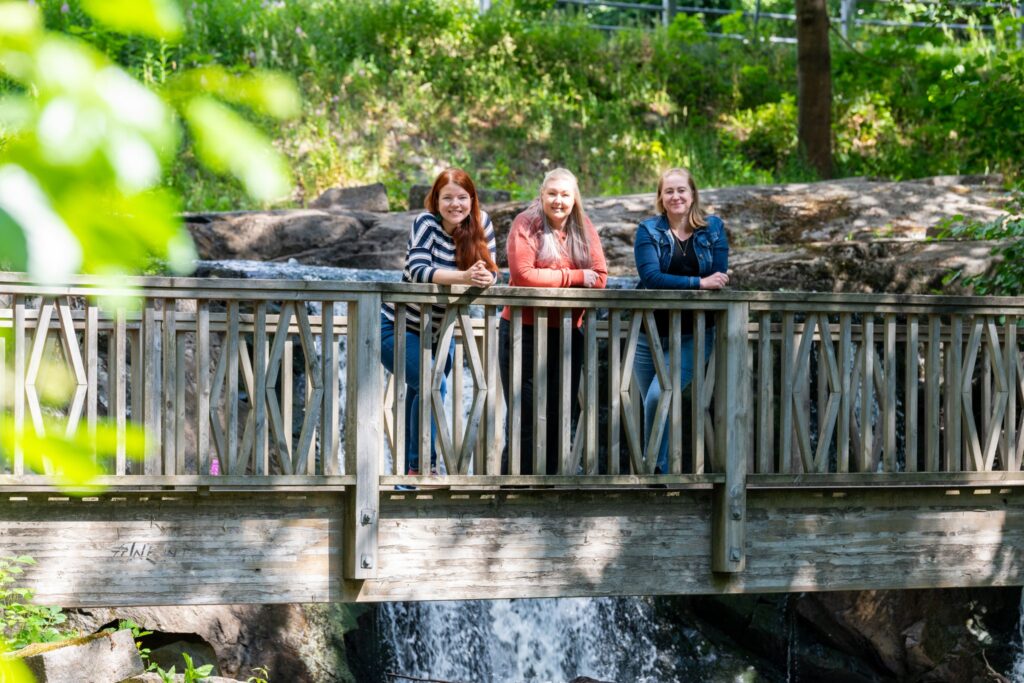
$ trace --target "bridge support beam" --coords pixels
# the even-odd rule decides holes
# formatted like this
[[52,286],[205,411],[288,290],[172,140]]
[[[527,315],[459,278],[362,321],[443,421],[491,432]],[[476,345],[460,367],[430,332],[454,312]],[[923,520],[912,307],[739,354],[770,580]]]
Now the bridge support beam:
[[715,438],[716,470],[725,471],[725,482],[714,486],[712,504],[712,570],[717,573],[737,573],[745,569],[746,481],[748,455],[751,451],[751,423],[753,412],[749,387],[751,383],[748,346],[748,326],[749,306],[745,303],[732,303],[717,319],[715,385]]
[[346,504],[343,571],[345,579],[369,579],[378,576],[379,474],[384,439],[383,428],[383,399],[384,389],[381,364],[380,314],[381,296],[375,293],[356,296],[356,301],[348,303],[347,368],[347,386],[358,390],[350,390],[347,397],[346,424],[346,474],[356,474],[355,488],[345,496]]

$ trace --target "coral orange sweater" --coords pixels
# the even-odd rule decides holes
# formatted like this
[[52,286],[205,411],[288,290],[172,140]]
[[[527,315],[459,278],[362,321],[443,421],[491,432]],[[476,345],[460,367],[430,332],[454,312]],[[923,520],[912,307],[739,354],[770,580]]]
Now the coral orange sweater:
[[[538,265],[538,257],[543,223],[538,209],[532,207],[517,216],[514,220],[506,244],[511,286],[536,287],[582,287],[584,282],[584,270],[575,268],[569,258],[563,254],[558,260]],[[607,265],[598,234],[590,220],[585,218],[585,231],[588,239],[591,262],[590,269],[597,273],[598,279],[593,288],[605,288],[607,280]],[[548,325],[555,328],[559,325],[559,309],[551,308],[548,312]],[[524,308],[523,323],[530,325],[534,323],[533,308]],[[573,309],[573,318],[577,328],[582,324],[583,309]],[[506,306],[501,316],[508,321],[511,316],[511,310]],[[565,233],[555,232],[556,239],[565,239]]]

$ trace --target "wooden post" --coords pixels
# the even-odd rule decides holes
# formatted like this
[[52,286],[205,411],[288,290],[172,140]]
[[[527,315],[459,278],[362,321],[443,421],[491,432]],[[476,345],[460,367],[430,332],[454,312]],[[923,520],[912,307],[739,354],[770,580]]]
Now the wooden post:
[[746,302],[730,303],[724,313],[719,314],[716,339],[715,445],[718,461],[725,464],[725,483],[714,485],[712,519],[712,571],[722,573],[737,573],[745,569],[745,533],[747,454],[751,447],[747,440],[750,431],[748,427],[752,414],[749,368],[747,361],[747,342],[749,306]]
[[[380,293],[359,294],[348,305],[346,420],[346,472],[356,474],[356,485],[346,490],[346,523],[344,533],[344,577],[348,579],[364,579],[377,577],[377,539],[379,504],[379,470],[384,439],[383,428],[383,400],[384,386],[379,368],[381,348],[379,317],[381,298]],[[421,464],[429,462],[429,450],[421,453]],[[429,328],[425,327],[421,337],[429,337]]]

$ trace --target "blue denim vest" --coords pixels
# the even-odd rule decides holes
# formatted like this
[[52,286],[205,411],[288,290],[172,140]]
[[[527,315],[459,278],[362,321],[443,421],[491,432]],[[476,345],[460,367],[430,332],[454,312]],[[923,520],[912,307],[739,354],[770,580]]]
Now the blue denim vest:
[[[707,226],[698,229],[694,232],[691,243],[698,261],[700,276],[706,276],[714,272],[725,272],[728,267],[728,244],[723,222],[719,217],[712,215],[707,217]],[[659,270],[663,273],[667,271],[676,247],[676,241],[670,233],[667,217],[663,215],[648,217],[639,223],[636,239],[641,239],[640,231],[645,231],[648,238],[656,245]],[[724,257],[720,256],[717,263],[715,257],[716,247],[722,255],[722,247],[724,247]],[[637,269],[642,272],[639,254],[638,256]],[[641,276],[641,289],[646,287]]]

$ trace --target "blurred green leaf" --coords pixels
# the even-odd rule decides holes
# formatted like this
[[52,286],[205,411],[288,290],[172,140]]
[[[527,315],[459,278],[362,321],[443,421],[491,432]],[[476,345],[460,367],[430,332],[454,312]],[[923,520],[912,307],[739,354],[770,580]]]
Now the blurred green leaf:
[[179,99],[203,92],[232,103],[243,105],[259,113],[282,119],[296,117],[301,111],[301,98],[293,80],[281,74],[269,72],[256,72],[237,76],[230,74],[221,66],[204,66],[184,72],[171,84],[168,90],[172,97]]
[[207,96],[198,96],[189,101],[185,108],[185,117],[195,138],[199,157],[215,171],[229,172],[241,181],[251,196],[262,201],[273,201],[281,198],[289,192],[291,185],[289,169],[284,159],[262,135],[248,122],[230,108]]
[[172,0],[82,0],[81,7],[96,20],[117,31],[130,34],[139,34],[172,41],[178,39],[182,34],[184,26],[183,18],[179,6]]
[[28,249],[24,234],[20,227],[4,209],[0,206],[0,244],[3,244],[3,252],[0,256],[0,267],[8,270],[25,271],[28,265]]

